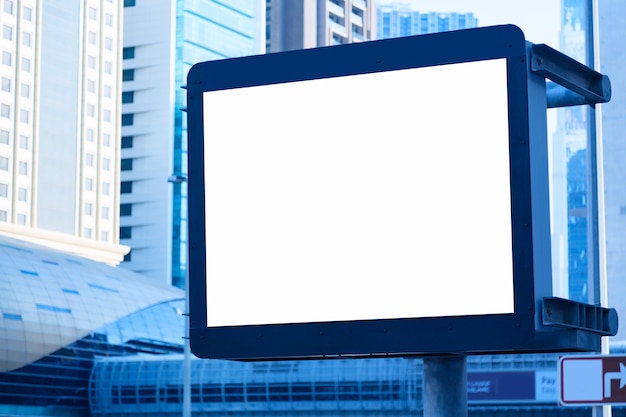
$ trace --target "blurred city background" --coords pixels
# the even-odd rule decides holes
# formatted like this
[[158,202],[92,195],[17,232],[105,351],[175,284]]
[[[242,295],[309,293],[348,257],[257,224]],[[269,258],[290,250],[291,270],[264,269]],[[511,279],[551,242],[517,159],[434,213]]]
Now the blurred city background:
[[[184,318],[187,263],[187,147],[184,86],[187,72],[196,62],[509,23],[519,25],[531,42],[547,44],[611,77],[613,100],[599,107],[581,106],[548,110],[553,278],[554,295],[592,304],[607,302],[626,318],[626,59],[625,1],[619,0],[526,0],[522,2],[483,0],[0,0],[1,51],[0,80],[0,415],[83,416],[136,416],[181,415],[183,406]],[[195,415],[268,416],[405,416],[422,414],[422,364],[420,359],[380,359],[243,363],[191,359],[191,412]],[[557,406],[557,354],[517,355],[471,356],[468,361],[468,397],[471,416],[592,416],[591,408]],[[344,97],[328,97],[328,111],[340,117],[343,106],[385,106],[374,97],[367,103],[355,103]],[[610,340],[611,353],[625,352],[626,329]],[[406,104],[422,98],[407,85]],[[626,415],[626,409],[614,407],[613,416]],[[349,123],[368,123],[364,120],[345,120]]]

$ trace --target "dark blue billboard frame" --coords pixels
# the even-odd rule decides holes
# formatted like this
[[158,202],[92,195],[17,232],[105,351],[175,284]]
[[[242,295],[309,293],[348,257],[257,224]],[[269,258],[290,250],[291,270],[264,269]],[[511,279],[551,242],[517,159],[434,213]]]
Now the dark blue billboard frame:
[[[521,30],[513,25],[506,25],[387,40],[207,62],[194,65],[188,75],[187,93],[189,168],[189,280],[191,349],[197,357],[244,360],[386,356],[439,355],[449,353],[486,353],[576,351],[597,350],[600,336],[582,330],[545,328],[539,320],[542,298],[552,296],[549,225],[545,79],[529,70],[528,45]],[[204,167],[204,126],[203,93],[211,91],[317,79],[495,59],[506,58],[508,96],[514,307],[514,313],[471,316],[439,317],[260,325],[207,327]]]

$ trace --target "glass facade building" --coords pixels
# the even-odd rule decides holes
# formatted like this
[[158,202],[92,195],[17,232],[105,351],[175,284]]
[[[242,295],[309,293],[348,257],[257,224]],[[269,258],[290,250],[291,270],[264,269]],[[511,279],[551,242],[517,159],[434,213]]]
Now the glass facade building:
[[[264,22],[263,9],[254,0],[240,0],[226,5],[216,1],[203,2],[184,0],[176,0],[176,46],[175,67],[176,97],[174,123],[173,176],[183,178],[187,175],[187,135],[186,118],[181,110],[186,106],[186,94],[183,88],[189,70],[195,63],[212,60],[259,54],[263,52],[263,40],[260,35],[265,32],[260,28]],[[172,264],[171,271],[172,285],[184,288],[187,268],[187,188],[185,182],[173,181]]]
[[458,13],[454,12],[446,13],[419,11],[412,7],[406,3],[386,3],[384,4],[379,4],[376,11],[377,15],[377,39],[384,39],[440,32],[452,30],[457,30],[478,27],[478,20],[473,13]]
[[[556,129],[551,138],[552,156],[552,187],[553,215],[552,220],[553,242],[553,277],[556,282],[561,283],[561,296],[582,302],[593,302],[598,297],[593,293],[593,260],[595,256],[592,247],[593,235],[590,228],[593,223],[593,208],[589,193],[594,191],[594,187],[590,187],[591,170],[588,150],[591,138],[595,136],[595,132],[590,132],[593,115],[586,106],[574,106],[556,110]],[[590,59],[591,46],[587,41],[590,28],[588,16],[588,3],[584,0],[563,0],[561,14],[560,50],[567,55],[588,65],[593,65]]]
[[169,2],[126,2],[124,9],[124,38],[122,128],[121,206],[124,210],[120,217],[122,243],[132,247],[122,266],[161,282],[183,287],[186,274],[187,230],[187,186],[185,182],[187,169],[186,122],[184,117],[186,76],[190,67],[197,62],[264,53],[264,5],[255,0],[219,1],[178,0]]
[[[345,417],[368,416],[421,416],[423,412],[423,365],[420,359],[397,359],[312,360],[311,361],[245,362],[202,360],[192,360],[190,385],[192,414],[198,416],[228,415],[233,416],[340,416]],[[588,407],[568,408],[556,405],[557,392],[556,355],[510,355],[470,357],[468,361],[468,393],[469,415],[473,417],[497,417],[504,416],[527,417],[575,417],[589,416],[591,411]],[[89,386],[92,417],[128,416],[135,417],[150,415],[173,416],[179,415],[183,400],[182,355],[170,355],[166,359],[155,357],[104,358],[95,362]],[[614,417],[626,415],[624,408],[614,408]]]

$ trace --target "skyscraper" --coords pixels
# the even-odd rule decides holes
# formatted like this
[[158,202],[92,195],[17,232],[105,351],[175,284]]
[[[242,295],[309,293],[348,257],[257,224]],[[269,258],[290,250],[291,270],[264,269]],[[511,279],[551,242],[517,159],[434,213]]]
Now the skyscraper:
[[[610,306],[616,308],[623,321],[626,316],[626,244],[626,173],[624,162],[626,158],[626,142],[623,135],[626,130],[626,74],[623,70],[626,64],[626,51],[622,45],[626,35],[626,28],[621,22],[626,13],[626,2],[619,0],[606,0],[599,3],[599,35],[600,71],[610,76],[613,94],[611,102],[603,105],[601,110],[603,134],[601,139],[603,148],[604,207],[605,215],[606,269],[609,290],[608,301]],[[625,326],[621,326],[621,330],[615,338],[623,343],[626,338]]]
[[446,31],[478,27],[478,19],[471,13],[459,13],[453,12],[447,13],[419,11],[408,3],[382,3],[377,6],[377,35],[378,39],[384,39],[415,35],[441,32]]
[[[588,205],[589,178],[588,169],[588,109],[584,106],[572,106],[557,110],[557,124],[555,133],[551,137],[551,196],[552,210],[553,276],[557,295],[583,302],[593,302],[593,296],[590,292],[590,276],[589,252],[590,236],[588,232],[590,211]],[[586,0],[563,0],[561,11],[561,28],[559,49],[567,55],[587,65],[588,60]]]
[[265,7],[257,0],[222,1],[162,0],[156,1],[124,0],[124,30],[122,104],[120,240],[131,247],[123,266],[157,280],[183,287],[186,271],[187,233],[186,214],[187,210],[186,175],[187,164],[186,135],[186,121],[181,111],[186,105],[184,86],[189,68],[197,62],[264,53]]
[[276,52],[343,44],[375,39],[375,0],[266,0],[266,52]]
[[0,231],[57,246],[113,263],[119,262],[127,249],[118,245],[118,166],[119,108],[118,103],[120,63],[118,55],[121,38],[121,5],[118,0],[68,2],[64,0],[48,0],[44,2],[33,0],[3,0],[0,15],[2,30],[0,112]]

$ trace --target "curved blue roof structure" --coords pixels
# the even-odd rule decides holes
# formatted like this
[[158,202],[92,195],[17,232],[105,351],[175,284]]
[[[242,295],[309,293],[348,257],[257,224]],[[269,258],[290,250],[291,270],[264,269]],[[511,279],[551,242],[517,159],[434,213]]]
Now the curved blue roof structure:
[[0,236],[0,415],[4,404],[88,407],[87,380],[95,357],[119,356],[142,352],[155,354],[182,352],[184,325],[184,292],[179,289],[157,284],[136,273],[5,236]]
[[2,324],[0,328],[0,372],[10,371],[35,361],[86,336],[95,330],[139,310],[160,303],[184,297],[182,291],[156,284],[136,273],[10,238],[0,237],[0,309]]

